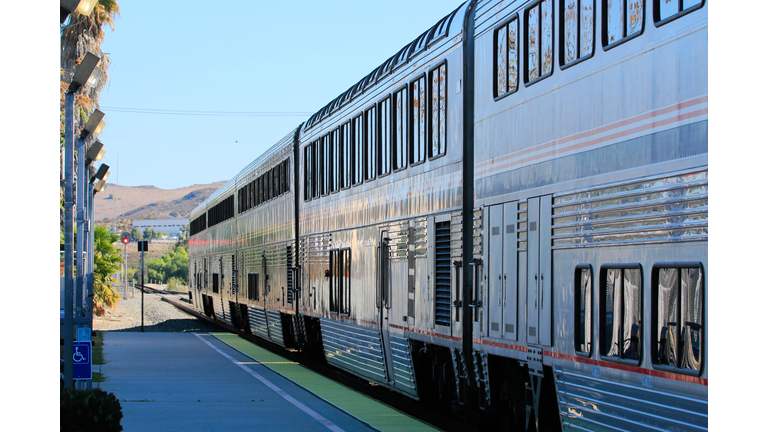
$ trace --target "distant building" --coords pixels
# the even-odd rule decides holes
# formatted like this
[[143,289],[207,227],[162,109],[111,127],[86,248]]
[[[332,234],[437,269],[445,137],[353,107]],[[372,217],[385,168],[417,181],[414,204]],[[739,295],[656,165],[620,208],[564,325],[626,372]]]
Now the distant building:
[[175,219],[158,219],[136,220],[132,220],[133,227],[138,229],[143,233],[146,228],[152,228],[152,229],[172,236],[176,236],[180,233],[180,229],[184,226],[189,224],[189,218],[177,218]]

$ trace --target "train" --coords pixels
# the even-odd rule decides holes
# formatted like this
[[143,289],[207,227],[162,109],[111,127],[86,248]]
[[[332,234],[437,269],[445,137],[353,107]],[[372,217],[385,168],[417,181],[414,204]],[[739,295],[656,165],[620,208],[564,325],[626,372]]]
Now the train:
[[695,431],[708,429],[708,1],[700,0],[470,0],[458,7],[298,126],[199,205],[190,215],[190,298],[199,311],[280,346],[295,349],[363,379],[441,411],[508,430]]

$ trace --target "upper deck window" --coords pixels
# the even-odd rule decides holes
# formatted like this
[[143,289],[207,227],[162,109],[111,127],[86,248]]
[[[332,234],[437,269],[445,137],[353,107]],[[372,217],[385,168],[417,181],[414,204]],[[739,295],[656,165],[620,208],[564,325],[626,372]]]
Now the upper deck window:
[[320,150],[319,153],[320,160],[318,166],[319,167],[320,181],[319,187],[320,191],[320,195],[327,195],[331,189],[332,176],[330,174],[333,167],[332,160],[333,162],[333,154],[329,139],[329,135],[324,135],[319,141]]
[[395,170],[401,169],[407,166],[407,137],[408,101],[407,86],[397,91],[394,95],[394,118],[393,139],[394,143],[393,148],[393,161]]
[[410,152],[410,163],[413,164],[419,163],[424,161],[426,156],[426,80],[423,76],[411,83],[411,118],[412,118],[410,135],[411,139]]
[[525,58],[525,81],[527,85],[551,75],[552,71],[553,53],[553,42],[554,32],[553,23],[554,19],[553,14],[553,0],[542,0],[525,10],[524,15],[527,43],[523,45],[526,49]]
[[329,192],[335,192],[339,190],[339,175],[340,169],[339,165],[340,159],[340,150],[339,131],[338,128],[326,136],[329,142],[329,157],[327,165],[329,186],[328,189]]
[[379,155],[378,164],[378,175],[385,175],[389,173],[392,165],[391,157],[392,147],[392,119],[391,98],[388,97],[379,103],[379,122],[378,151]]
[[376,150],[377,146],[376,133],[376,106],[374,106],[365,111],[364,123],[365,125],[365,132],[364,136],[365,142],[364,149],[365,153],[364,162],[364,179],[367,181],[375,178],[376,174],[376,167],[377,159]]
[[494,85],[494,96],[497,97],[517,91],[518,85],[518,31],[519,21],[515,15],[515,18],[496,30],[494,38],[496,50],[495,63],[496,79]]
[[560,60],[562,65],[566,67],[574,64],[581,60],[588,58],[593,54],[594,48],[594,32],[595,28],[594,19],[594,0],[562,0],[561,15],[562,24]]
[[641,34],[643,30],[644,18],[644,0],[603,0],[603,45],[605,49],[609,49]]
[[339,137],[340,143],[339,168],[339,189],[343,189],[350,186],[350,171],[351,139],[351,125],[349,121],[340,127]]
[[654,21],[657,26],[659,26],[676,19],[703,6],[705,0],[655,0],[654,15]]
[[352,148],[352,183],[354,186],[363,182],[363,170],[365,162],[365,158],[364,143],[365,145],[364,134],[365,130],[364,128],[363,115],[361,114],[352,120],[352,135],[353,139]]
[[430,91],[431,95],[430,102],[430,141],[431,143],[429,155],[432,158],[444,155],[446,151],[446,132],[447,82],[447,65],[444,63],[430,71]]

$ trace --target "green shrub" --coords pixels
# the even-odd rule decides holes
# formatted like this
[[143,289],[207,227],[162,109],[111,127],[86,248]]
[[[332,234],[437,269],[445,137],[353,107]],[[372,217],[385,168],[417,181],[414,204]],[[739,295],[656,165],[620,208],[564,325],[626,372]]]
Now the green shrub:
[[113,393],[109,393],[97,388],[92,390],[84,390],[62,389],[60,395],[60,431],[105,432],[118,432],[123,430],[120,421],[123,415],[121,409],[120,403]]

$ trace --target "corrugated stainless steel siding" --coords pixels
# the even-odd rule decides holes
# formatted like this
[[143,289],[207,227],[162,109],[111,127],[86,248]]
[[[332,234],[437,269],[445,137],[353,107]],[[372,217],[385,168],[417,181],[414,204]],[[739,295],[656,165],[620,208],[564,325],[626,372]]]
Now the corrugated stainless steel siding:
[[212,297],[212,301],[214,312],[216,318],[221,321],[226,321],[223,313],[223,307],[222,300],[220,294],[213,294]]
[[706,241],[708,237],[708,170],[704,169],[676,173],[554,195],[552,231],[553,249],[600,246],[688,241]]
[[395,386],[402,391],[414,396],[418,396],[417,390],[417,386],[412,362],[410,344],[408,339],[390,335],[390,347],[392,355],[392,359],[393,365]]
[[269,336],[267,326],[266,315],[263,309],[249,306],[248,311],[250,326],[252,333],[261,337],[268,340]]
[[326,359],[330,364],[380,383],[386,383],[386,377],[380,332],[376,329],[353,324],[347,324],[337,321],[321,319],[321,328]]
[[284,342],[282,324],[280,312],[275,310],[267,310],[269,330],[269,339],[274,342],[284,347]]
[[558,391],[558,399],[564,430],[639,431],[708,431],[708,402],[641,386],[625,384],[621,381],[604,379],[565,371],[557,367],[555,371]]

